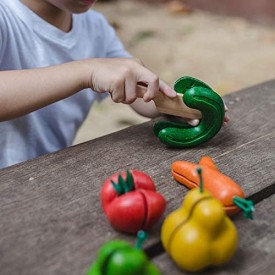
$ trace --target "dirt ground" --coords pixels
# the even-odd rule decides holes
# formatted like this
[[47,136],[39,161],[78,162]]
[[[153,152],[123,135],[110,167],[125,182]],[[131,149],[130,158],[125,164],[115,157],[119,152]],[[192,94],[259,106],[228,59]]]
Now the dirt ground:
[[[275,77],[275,38],[274,25],[261,25],[249,22],[244,19],[235,17],[226,17],[196,10],[191,12],[184,11],[180,12],[167,4],[151,5],[135,0],[122,0],[118,1],[97,2],[94,9],[104,14],[109,21],[116,27],[118,35],[130,53],[139,58],[162,79],[172,85],[176,79],[184,75],[189,75],[200,79],[206,82],[215,90],[222,95],[271,79]],[[121,129],[132,125],[144,122],[148,120],[134,113],[128,105],[116,104],[107,99],[103,103],[95,104],[75,139],[75,143],[83,142]]]

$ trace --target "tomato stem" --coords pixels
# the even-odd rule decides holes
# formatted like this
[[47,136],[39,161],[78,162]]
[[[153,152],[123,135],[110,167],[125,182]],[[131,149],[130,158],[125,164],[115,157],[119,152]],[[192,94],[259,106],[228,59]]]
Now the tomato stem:
[[112,179],[111,182],[114,188],[118,195],[121,195],[129,192],[135,189],[134,182],[132,174],[128,169],[126,172],[126,179],[125,181],[120,173],[118,177],[118,181],[116,184]]

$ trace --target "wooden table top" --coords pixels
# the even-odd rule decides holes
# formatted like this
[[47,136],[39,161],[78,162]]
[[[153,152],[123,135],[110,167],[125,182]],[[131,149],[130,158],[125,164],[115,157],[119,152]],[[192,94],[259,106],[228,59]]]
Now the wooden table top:
[[[20,274],[25,275],[74,274],[85,274],[88,267],[96,258],[97,251],[104,242],[114,239],[122,239],[134,244],[136,237],[117,232],[108,223],[102,211],[99,195],[100,189],[106,178],[115,173],[129,169],[138,169],[150,175],[157,185],[157,189],[167,199],[167,208],[164,216],[179,207],[188,189],[176,183],[171,176],[171,164],[178,159],[196,162],[205,154],[212,157],[222,173],[228,175],[242,187],[246,196],[253,200],[255,204],[254,220],[245,219],[240,213],[233,218],[239,234],[239,242],[236,254],[227,265],[202,272],[206,274],[275,274],[275,186],[275,156],[274,143],[275,129],[274,117],[275,111],[275,79],[226,96],[224,100],[228,107],[231,120],[212,140],[205,144],[192,149],[169,149],[155,137],[152,130],[155,120],[131,127],[115,133],[13,166],[0,170],[0,275]],[[187,274],[177,268],[160,246],[159,232],[163,219],[149,231],[149,238],[143,247],[163,274]]]

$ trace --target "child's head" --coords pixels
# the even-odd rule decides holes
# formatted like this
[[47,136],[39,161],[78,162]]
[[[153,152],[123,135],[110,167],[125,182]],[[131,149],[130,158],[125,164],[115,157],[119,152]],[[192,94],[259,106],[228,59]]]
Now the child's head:
[[82,13],[88,11],[93,5],[97,0],[20,0],[25,3],[30,7],[31,6],[44,5],[42,6],[47,7],[47,5],[53,6],[59,9],[60,10],[72,13]]
[[97,0],[44,0],[47,2],[53,5],[62,10],[64,10],[68,11],[72,13],[80,13],[88,11],[96,1]]

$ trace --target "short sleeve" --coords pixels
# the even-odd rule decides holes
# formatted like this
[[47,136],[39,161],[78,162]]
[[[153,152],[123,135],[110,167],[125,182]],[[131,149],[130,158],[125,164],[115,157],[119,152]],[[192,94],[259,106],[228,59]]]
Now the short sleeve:
[[[82,16],[83,20],[88,23],[83,23],[84,29],[86,25],[87,35],[88,39],[87,43],[92,44],[92,54],[89,56],[96,58],[127,58],[131,56],[125,49],[123,44],[117,35],[114,28],[110,25],[106,18],[100,13],[94,10],[91,10]],[[109,93],[96,93],[96,100],[100,101],[109,96]]]
[[[115,31],[113,27],[108,24],[107,24],[105,29],[106,53],[106,57],[109,58],[127,58],[132,56],[125,50],[124,46],[118,36],[117,36]],[[105,92],[106,93],[98,93],[97,96],[97,100],[100,101],[109,96],[109,93]]]
[[0,64],[3,56],[4,50],[6,43],[7,29],[7,25],[5,19],[5,14],[4,14],[2,6],[0,4]]
[[117,35],[114,29],[108,22],[104,17],[102,17],[104,28],[104,36],[106,48],[106,57],[131,57],[131,55],[126,51],[124,46],[120,39]]
[[[132,57],[129,52],[126,51],[125,48],[123,44],[117,35],[114,29],[108,22],[103,15],[102,17],[101,15],[101,22],[104,35],[105,55],[105,57],[110,58],[125,58]],[[109,93],[105,92],[106,93],[97,93],[97,100],[100,101],[104,99],[109,96]]]

